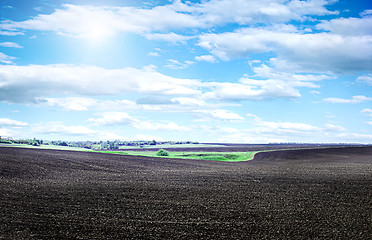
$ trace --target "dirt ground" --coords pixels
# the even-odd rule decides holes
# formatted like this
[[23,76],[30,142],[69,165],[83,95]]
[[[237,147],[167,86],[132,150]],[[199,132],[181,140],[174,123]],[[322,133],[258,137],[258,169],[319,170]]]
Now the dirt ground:
[[96,153],[10,148],[0,148],[0,239],[372,239],[372,147],[344,148],[285,151],[258,153],[253,161],[234,163],[190,160],[151,158]]

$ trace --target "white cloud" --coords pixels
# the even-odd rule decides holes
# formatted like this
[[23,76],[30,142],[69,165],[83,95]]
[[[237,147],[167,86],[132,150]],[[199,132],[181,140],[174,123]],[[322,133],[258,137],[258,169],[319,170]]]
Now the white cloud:
[[359,14],[363,17],[372,15],[372,9],[367,9],[362,12]]
[[304,123],[289,122],[273,121],[266,121],[257,116],[253,114],[246,114],[246,116],[253,118],[253,123],[257,126],[249,131],[253,131],[257,133],[267,133],[286,136],[287,135],[310,133],[318,132],[322,131],[322,128],[308,124]]
[[372,117],[372,109],[366,108],[361,111],[361,112],[366,114],[371,117]]
[[97,131],[80,125],[74,126],[66,126],[61,123],[48,123],[44,124],[35,124],[32,128],[32,132],[38,134],[42,134],[69,135],[79,135],[83,136],[88,135],[92,135],[90,136],[97,134]]
[[19,30],[29,30],[52,31],[62,35],[84,37],[98,37],[114,35],[120,32],[132,32],[142,34],[157,31],[165,31],[189,28],[207,28],[216,25],[223,25],[229,23],[237,23],[241,25],[256,23],[280,23],[287,22],[291,20],[302,20],[307,15],[327,15],[337,13],[326,10],[326,5],[333,3],[333,1],[318,0],[284,2],[279,0],[253,0],[249,1],[241,0],[212,0],[199,3],[183,3],[180,1],[174,1],[170,4],[148,8],[122,7],[98,7],[83,5],[64,4],[61,9],[56,9],[52,14],[39,14],[28,20],[18,22],[9,20],[3,21],[0,26],[9,32],[19,32]]
[[147,135],[139,134],[135,136],[136,140],[152,141],[153,140],[159,141],[163,141],[163,138],[157,136],[149,135]]
[[314,95],[319,95],[321,93],[318,91],[313,90],[309,92],[312,93]]
[[209,83],[214,87],[213,91],[208,92],[204,94],[204,98],[210,100],[229,100],[233,101],[246,100],[263,100],[269,98],[297,98],[301,96],[298,90],[292,87],[288,88],[288,85],[284,82],[277,81],[273,80],[252,80],[245,79],[244,82],[238,83],[221,83],[217,82],[213,83]]
[[95,130],[81,125],[67,126],[60,122],[49,122],[45,123],[40,123],[32,125],[32,130],[31,128],[30,136],[34,136],[41,135],[47,139],[59,139],[57,140],[64,139],[70,139],[72,138],[81,139],[82,136],[84,140],[90,139],[95,140],[114,140],[118,139],[122,140],[126,139],[126,138],[115,133],[110,132],[106,131]]
[[368,35],[372,35],[372,31],[371,27],[372,23],[372,17],[367,17],[363,18],[341,18],[329,20],[325,20],[321,21],[321,23],[316,25],[317,30],[318,29],[330,31],[331,33],[343,35],[361,35],[359,36]]
[[5,47],[18,48],[24,48],[18,44],[14,42],[1,42],[0,45],[1,47]]
[[17,102],[26,102],[33,101],[38,98],[57,94],[84,95],[109,95],[122,94],[126,92],[135,92],[145,94],[180,95],[195,95],[200,94],[199,86],[201,86],[201,82],[197,80],[175,78],[161,74],[152,68],[146,68],[140,69],[128,67],[120,69],[109,69],[93,66],[84,66],[62,65],[38,65],[20,66],[0,65],[0,101]]
[[10,129],[8,129],[0,128],[0,137],[15,137],[15,136],[20,134],[15,131]]
[[155,52],[150,52],[146,55],[150,56],[154,56],[155,57],[159,56],[159,53]]
[[183,69],[188,67],[193,64],[195,63],[192,61],[187,61],[187,60],[182,63],[177,60],[171,59],[167,59],[167,65],[166,63],[165,67],[173,69]]
[[370,134],[349,133],[348,133],[341,133],[335,136],[335,137],[339,139],[339,142],[350,143],[371,143],[372,139],[372,135]]
[[183,132],[192,130],[189,127],[181,126],[173,122],[161,123],[159,123],[151,121],[136,121],[138,122],[134,122],[133,126],[141,130],[160,131],[178,131]]
[[194,38],[193,36],[186,36],[178,34],[172,32],[170,33],[156,33],[146,34],[145,37],[150,40],[167,41],[167,42],[178,43],[186,43],[187,40]]
[[367,75],[359,76],[357,79],[358,82],[365,82],[367,85],[372,86],[372,74]]
[[217,62],[217,59],[212,55],[204,55],[200,56],[196,56],[195,59],[195,60],[199,61],[203,61],[213,63]]
[[129,125],[134,123],[138,121],[136,118],[131,117],[128,113],[122,112],[106,112],[97,114],[103,116],[100,118],[95,118],[97,119],[92,118],[88,119],[88,121],[93,123],[94,126],[105,126],[116,125],[120,124]]
[[24,35],[24,34],[23,32],[11,31],[0,31],[0,35],[7,36],[11,36]]
[[256,125],[260,126],[256,129],[260,132],[267,132],[265,133],[271,132],[275,133],[279,135],[293,134],[305,132],[318,132],[322,129],[321,128],[307,124],[304,123],[286,122],[265,121],[259,118],[255,118],[256,124]]
[[80,5],[64,4],[61,9],[56,9],[52,14],[40,14],[28,20],[19,22],[13,21],[3,21],[1,25],[2,28],[9,31],[28,30],[51,31],[64,35],[78,37],[94,38],[100,35],[106,37],[114,35],[120,32],[132,32],[141,34],[152,31],[162,31],[170,29],[181,29],[187,27],[199,27],[203,24],[191,15],[178,12],[175,10],[173,5],[158,6],[151,9],[145,9],[130,7],[97,7],[85,5]]
[[0,118],[0,127],[6,126],[15,127],[26,127],[30,125],[28,123],[15,120],[14,120],[7,118]]
[[189,131],[191,128],[180,126],[173,122],[157,123],[159,122],[147,121],[139,120],[139,119],[131,116],[127,113],[123,112],[104,112],[96,114],[102,117],[98,118],[91,118],[87,120],[93,123],[94,126],[107,126],[122,125],[126,125],[134,127],[141,130],[162,131]]
[[305,1],[297,0],[293,0],[288,3],[289,8],[294,12],[300,16],[305,15],[320,15],[318,16],[326,15],[330,15],[337,14],[340,12],[336,11],[331,11],[327,10],[325,6],[333,3],[338,1],[330,0],[311,0]]
[[8,64],[12,64],[13,62],[13,60],[17,59],[14,57],[9,56],[1,52],[0,53],[0,63]]
[[348,129],[346,129],[344,127],[332,124],[327,124],[326,123],[325,128],[327,131],[340,132],[344,132]]
[[86,111],[90,109],[98,110],[102,111],[113,110],[120,110],[139,109],[135,102],[128,100],[98,100],[93,98],[79,97],[68,97],[64,98],[38,98],[37,103],[41,105],[53,106],[57,106],[61,107],[65,111]]
[[[361,111],[361,112],[365,114],[366,116],[371,117],[372,117],[372,109],[366,108]],[[368,124],[366,125],[372,125],[372,121],[368,121],[364,123]]]
[[331,33],[303,33],[292,27],[280,25],[282,26],[274,26],[258,28],[242,28],[232,32],[216,34],[204,34],[199,36],[199,41],[198,45],[208,50],[212,54],[222,60],[228,60],[238,58],[249,58],[251,55],[256,54],[272,52],[277,54],[277,62],[287,62],[287,65],[292,65],[303,71],[326,72],[330,72],[371,71],[370,59],[372,58],[372,35],[342,35]]
[[323,99],[323,101],[331,103],[336,103],[353,104],[361,103],[365,102],[372,101],[372,99],[371,97],[367,97],[362,95],[356,95],[358,96],[353,96],[352,99],[333,98],[329,98]]
[[[225,82],[203,82],[199,80],[175,78],[161,74],[153,67],[136,68],[108,69],[92,66],[61,65],[40,65],[18,66],[0,65],[0,101],[15,102],[35,102],[40,104],[57,105],[68,111],[83,111],[90,108],[103,109],[108,106],[111,110],[118,106],[118,110],[122,110],[139,108],[138,104],[127,100],[106,101],[83,97],[50,98],[54,95],[71,96],[90,96],[115,95],[132,92],[153,97],[159,95],[167,98],[167,105],[174,103],[177,107],[196,104],[207,106],[204,102],[208,100],[218,101],[241,100],[260,100],[274,98],[297,98],[301,96],[298,88],[318,88],[317,82],[327,79],[332,79],[334,76],[310,74],[296,74],[277,71],[263,64],[253,68],[255,75],[242,77],[237,83]],[[186,67],[194,62],[189,61],[181,62],[170,59],[168,66],[177,69]],[[150,106],[143,106],[139,107],[146,110],[162,110],[164,106],[156,106],[149,101]],[[173,97],[168,100],[167,96]],[[163,101],[160,105],[164,105]]]
[[243,120],[244,118],[237,114],[229,111],[227,110],[219,109],[215,109],[217,110],[196,110],[192,113],[194,113],[194,115],[198,117],[198,121],[202,121],[221,120],[226,121],[239,120]]
[[61,107],[66,111],[84,111],[88,110],[89,107],[96,106],[98,101],[94,99],[89,98],[75,97],[68,97],[66,98],[39,98],[38,101],[40,103],[46,103],[51,106],[56,105]]
[[206,102],[203,100],[195,98],[179,97],[177,98],[173,98],[172,97],[171,102],[181,104],[179,105],[194,106],[198,106],[198,107],[206,105]]
[[[216,82],[204,83],[209,86],[212,90],[204,94],[205,99],[222,100],[260,100],[274,98],[298,98],[302,96],[297,88],[303,87],[312,88],[318,88],[320,87],[313,82],[323,81],[322,80],[335,78],[332,76],[326,75],[304,74],[298,74],[283,72],[279,72],[271,68],[264,64],[260,65],[262,66],[252,68],[256,75],[252,76],[246,76],[240,79],[238,83],[222,82]],[[267,78],[264,80],[257,80],[257,79]]]
[[303,138],[310,143],[371,143],[372,135],[347,132],[348,131],[344,127],[332,124],[327,124],[323,127],[320,127],[305,123],[277,121],[271,121],[265,120],[253,114],[247,114],[246,116],[252,118],[248,128],[239,128],[220,126],[200,126],[198,131],[211,136],[215,136],[218,142],[243,143],[262,143],[285,142],[304,142]]
[[209,103],[197,97],[175,97],[169,99],[165,97],[154,96],[150,97],[139,98],[136,102],[128,100],[102,100],[93,98],[81,97],[48,98],[37,98],[37,104],[41,106],[56,106],[60,107],[65,111],[85,111],[92,110],[102,112],[106,112],[110,111],[114,112],[123,111],[151,111],[174,112],[193,112],[194,110],[207,109],[214,109],[227,106],[232,107],[242,106],[239,104],[233,103]]

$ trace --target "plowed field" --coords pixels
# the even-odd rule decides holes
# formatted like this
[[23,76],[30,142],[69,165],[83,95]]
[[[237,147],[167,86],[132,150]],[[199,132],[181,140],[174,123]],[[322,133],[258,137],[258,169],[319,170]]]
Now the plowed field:
[[371,239],[372,231],[372,147],[313,149],[257,153],[253,161],[235,163],[126,156],[111,154],[34,149],[10,148],[1,147],[0,155],[0,239],[286,239]]

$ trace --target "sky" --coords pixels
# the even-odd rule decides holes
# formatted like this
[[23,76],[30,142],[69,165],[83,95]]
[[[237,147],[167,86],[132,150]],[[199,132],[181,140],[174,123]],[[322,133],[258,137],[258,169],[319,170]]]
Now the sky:
[[20,139],[35,138],[47,140],[128,140],[187,141],[233,143],[276,143],[291,142],[314,143],[372,143],[372,2],[361,0],[219,0],[185,1],[149,0],[145,1],[125,0],[1,0],[0,15],[0,136]]

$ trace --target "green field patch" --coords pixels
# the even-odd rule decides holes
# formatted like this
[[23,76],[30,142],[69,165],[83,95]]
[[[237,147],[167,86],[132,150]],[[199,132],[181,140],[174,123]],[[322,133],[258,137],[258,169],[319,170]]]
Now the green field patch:
[[126,152],[120,151],[101,151],[107,153],[111,153],[125,155],[141,156],[154,157],[168,158],[191,159],[201,160],[218,161],[235,162],[252,160],[254,155],[257,152],[176,152],[168,151],[169,156],[158,156],[155,151],[124,151]]
[[128,150],[124,151],[97,150],[94,150],[79,148],[64,146],[46,145],[36,146],[21,144],[7,144],[1,145],[0,143],[0,147],[3,146],[22,147],[40,149],[66,150],[75,151],[95,152],[102,153],[107,153],[123,155],[141,156],[163,158],[171,158],[188,159],[203,160],[214,161],[235,162],[252,160],[255,154],[260,151],[250,152],[186,152],[170,151],[168,150],[169,156],[158,156],[155,151],[132,151]]

